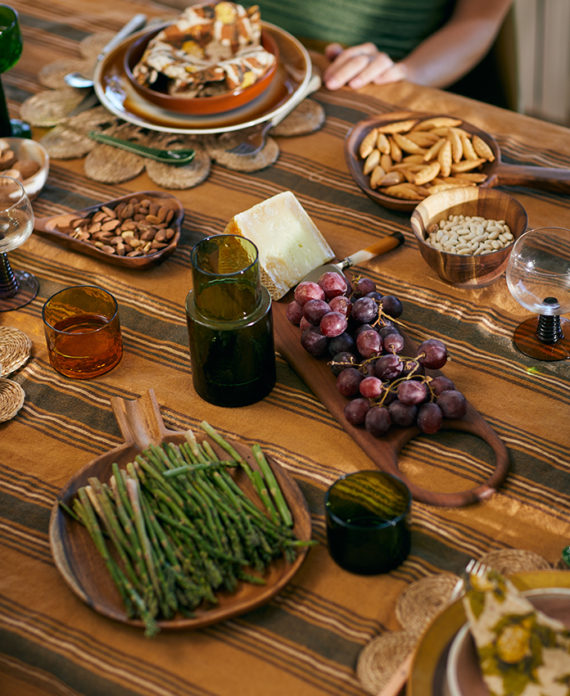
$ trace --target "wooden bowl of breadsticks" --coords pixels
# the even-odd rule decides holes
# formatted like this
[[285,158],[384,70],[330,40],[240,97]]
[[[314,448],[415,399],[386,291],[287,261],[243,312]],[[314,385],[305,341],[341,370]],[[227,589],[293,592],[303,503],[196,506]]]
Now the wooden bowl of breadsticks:
[[502,163],[499,145],[491,135],[458,117],[414,112],[399,112],[386,114],[360,122],[349,131],[345,143],[345,155],[349,171],[360,188],[374,201],[387,208],[411,212],[421,200],[436,193],[465,186],[490,187],[501,185],[524,185],[570,194],[570,170]]

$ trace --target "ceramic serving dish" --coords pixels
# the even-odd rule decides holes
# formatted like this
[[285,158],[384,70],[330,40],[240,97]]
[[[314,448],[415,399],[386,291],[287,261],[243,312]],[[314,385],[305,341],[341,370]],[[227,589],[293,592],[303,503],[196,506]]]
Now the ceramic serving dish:
[[[142,269],[158,264],[175,251],[179,241],[184,213],[183,205],[177,198],[167,193],[155,191],[145,191],[130,194],[69,213],[42,218],[36,218],[34,224],[34,231],[56,243],[77,252],[91,256],[110,264],[127,268]],[[154,251],[150,251],[139,256],[122,256],[115,253],[108,253],[103,246],[97,246],[94,240],[84,241],[69,234],[61,229],[69,229],[70,223],[78,218],[85,218],[100,210],[104,206],[113,210],[119,205],[139,200],[147,198],[174,212],[168,226],[174,230],[174,234],[165,246]]]
[[249,87],[232,91],[221,95],[204,97],[187,97],[180,95],[172,95],[166,92],[153,89],[139,83],[133,75],[133,70],[143,55],[150,40],[165,28],[165,24],[151,31],[143,34],[128,46],[124,56],[124,68],[126,77],[138,94],[148,101],[162,108],[178,113],[196,115],[218,114],[238,108],[252,101],[265,91],[275,77],[279,58],[279,51],[276,41],[266,29],[262,33],[262,44],[264,48],[275,56],[276,60],[263,76]]
[[279,52],[279,59],[274,78],[263,92],[255,99],[237,108],[216,114],[185,114],[163,108],[144,98],[138,93],[125,74],[124,62],[126,50],[147,31],[129,36],[100,60],[95,68],[94,81],[95,91],[102,105],[119,118],[144,128],[163,132],[205,135],[244,129],[267,121],[285,112],[290,104],[308,85],[312,72],[312,62],[306,49],[294,36],[276,26],[262,21],[263,32],[268,32],[275,41]]

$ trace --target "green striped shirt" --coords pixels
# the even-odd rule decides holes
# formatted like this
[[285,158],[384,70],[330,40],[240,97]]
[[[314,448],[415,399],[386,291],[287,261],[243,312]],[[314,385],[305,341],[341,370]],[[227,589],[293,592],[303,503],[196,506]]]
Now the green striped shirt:
[[387,53],[395,60],[401,59],[417,46],[420,42],[440,27],[448,18],[453,5],[453,0],[361,0],[354,2],[347,0],[260,0],[254,4],[259,4],[262,20],[278,25],[297,37],[327,42],[337,42],[349,46],[371,41],[381,50]]

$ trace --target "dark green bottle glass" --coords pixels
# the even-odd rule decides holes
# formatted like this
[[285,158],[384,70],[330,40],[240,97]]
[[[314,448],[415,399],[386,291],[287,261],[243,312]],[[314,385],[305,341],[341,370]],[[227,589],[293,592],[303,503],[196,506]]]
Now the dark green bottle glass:
[[271,299],[267,290],[261,285],[257,249],[251,241],[238,235],[216,235],[197,242],[191,253],[193,286],[187,297],[186,306],[193,384],[198,394],[208,402],[222,406],[233,407],[251,404],[265,397],[274,386],[276,377]]

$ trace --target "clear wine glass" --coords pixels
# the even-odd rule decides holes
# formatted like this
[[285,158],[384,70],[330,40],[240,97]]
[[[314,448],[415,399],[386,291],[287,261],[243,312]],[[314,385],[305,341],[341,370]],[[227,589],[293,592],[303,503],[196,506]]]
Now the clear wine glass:
[[28,238],[33,231],[34,221],[32,206],[23,186],[20,182],[10,176],[0,176],[0,311],[6,311],[16,309],[28,303],[36,297],[39,285],[37,279],[30,273],[22,270],[14,271],[11,267],[7,253],[22,245]]
[[525,354],[539,360],[551,361],[567,359],[570,355],[570,320],[560,316],[570,311],[570,230],[558,227],[542,227],[529,230],[519,237],[512,250],[506,272],[506,277],[509,290],[515,300],[525,308],[536,315],[525,320],[515,330],[513,340],[518,349]]
[[[17,12],[9,6],[0,4],[0,74],[5,72],[16,64],[22,53],[22,39]],[[2,84],[0,78],[0,137],[31,137],[31,129],[29,125],[19,119],[10,119]]]

